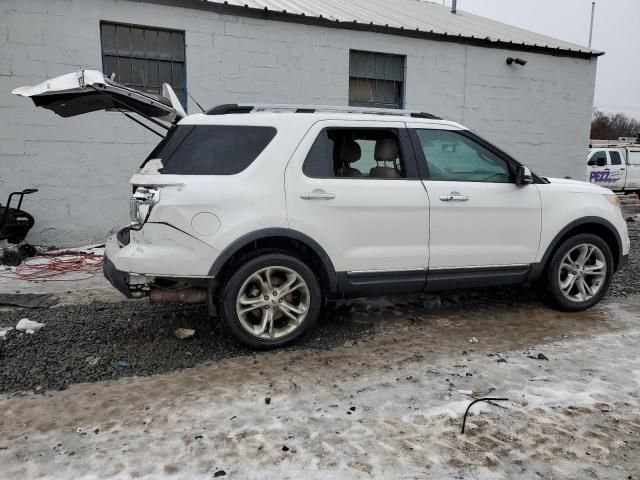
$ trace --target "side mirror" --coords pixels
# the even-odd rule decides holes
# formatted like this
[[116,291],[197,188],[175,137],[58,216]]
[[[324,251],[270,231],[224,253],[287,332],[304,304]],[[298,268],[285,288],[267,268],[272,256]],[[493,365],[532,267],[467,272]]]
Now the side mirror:
[[515,179],[515,183],[518,185],[527,185],[533,183],[533,177],[531,172],[529,168],[521,165],[517,168]]

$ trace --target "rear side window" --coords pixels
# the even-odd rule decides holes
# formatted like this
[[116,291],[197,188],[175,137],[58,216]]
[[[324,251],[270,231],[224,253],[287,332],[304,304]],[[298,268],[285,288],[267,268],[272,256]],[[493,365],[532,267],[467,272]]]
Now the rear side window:
[[250,126],[192,125],[182,125],[174,128],[149,156],[148,160],[154,158],[161,159],[163,166],[161,173],[166,174],[195,175],[231,175],[239,173],[248,167],[261,153],[276,135],[276,129],[272,127]]
[[611,161],[611,165],[621,165],[622,161],[620,153],[616,151],[611,151],[609,152]]

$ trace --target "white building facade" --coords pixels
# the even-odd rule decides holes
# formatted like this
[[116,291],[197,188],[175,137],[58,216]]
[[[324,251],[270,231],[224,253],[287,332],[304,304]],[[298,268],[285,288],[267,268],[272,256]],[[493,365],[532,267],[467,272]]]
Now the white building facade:
[[[163,81],[171,82],[191,114],[200,111],[185,91],[206,108],[225,103],[287,103],[385,106],[419,110],[457,121],[496,144],[542,176],[584,177],[598,53],[461,12],[453,13],[441,5],[413,0],[357,0],[347,12],[337,1],[319,2],[317,10],[290,7],[311,2],[287,1],[288,11],[276,2],[251,1],[247,7],[192,0],[4,0],[0,6],[0,203],[11,191],[34,187],[40,191],[25,199],[24,208],[37,219],[28,239],[33,243],[67,245],[103,241],[112,228],[128,223],[129,178],[160,139],[116,112],[98,112],[65,119],[9,93],[13,88],[85,68],[104,70],[121,82],[154,93]],[[507,64],[508,57],[526,60],[526,65]],[[398,19],[417,18],[418,24]]]

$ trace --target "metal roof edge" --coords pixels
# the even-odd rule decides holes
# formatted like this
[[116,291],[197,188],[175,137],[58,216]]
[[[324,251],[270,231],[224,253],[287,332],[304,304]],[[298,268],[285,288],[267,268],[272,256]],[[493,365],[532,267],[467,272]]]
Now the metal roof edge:
[[415,38],[458,43],[483,47],[529,52],[557,56],[587,59],[604,55],[605,51],[598,51],[590,49],[568,49],[546,45],[540,45],[501,40],[493,40],[488,37],[484,38],[451,34],[415,29],[409,29],[371,23],[364,23],[355,21],[349,22],[318,17],[284,11],[270,10],[266,8],[254,8],[247,5],[241,6],[232,5],[225,1],[201,0],[127,0],[129,1],[203,10],[221,14],[234,15],[271,21],[278,21],[331,28],[387,34]]

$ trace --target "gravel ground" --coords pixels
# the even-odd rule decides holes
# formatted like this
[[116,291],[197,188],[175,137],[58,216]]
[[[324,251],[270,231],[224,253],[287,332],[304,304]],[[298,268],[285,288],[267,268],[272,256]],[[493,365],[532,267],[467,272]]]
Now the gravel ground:
[[[241,355],[254,355],[253,351],[235,342],[215,320],[210,319],[205,305],[153,305],[144,300],[116,304],[98,303],[62,307],[28,312],[28,319],[47,324],[43,329],[32,335],[9,331],[5,341],[0,340],[0,393],[29,389],[39,393],[48,389],[63,389],[73,383],[106,380],[125,376],[158,374],[195,366],[206,361]],[[344,321],[342,313],[349,309],[338,309],[324,316],[311,333],[292,349],[313,348],[330,348],[368,333],[372,323],[364,320]],[[27,312],[0,313],[0,324],[13,324]],[[179,340],[172,333],[178,328],[190,328],[197,331],[193,339]]]
[[613,281],[609,291],[609,296],[625,296],[634,294],[640,292],[640,222],[627,222],[631,244],[631,249],[628,263],[624,270],[617,273]]
[[[118,303],[94,303],[58,307],[46,310],[0,312],[0,326],[15,325],[21,317],[45,323],[46,327],[33,335],[9,331],[4,341],[0,339],[0,394],[28,390],[41,393],[49,389],[64,389],[74,383],[98,381],[136,375],[141,376],[164,373],[195,366],[207,361],[236,356],[261,355],[238,344],[226,334],[219,323],[209,319],[205,305],[152,305],[143,300]],[[380,328],[379,312],[390,313],[411,319],[442,304],[457,303],[469,309],[484,305],[520,306],[539,303],[532,291],[519,287],[450,294],[442,296],[400,298],[375,300],[342,302],[324,312],[318,324],[300,343],[288,350],[327,349],[357,340]],[[625,296],[640,293],[640,223],[629,223],[632,248],[629,263],[614,279],[609,296]],[[179,341],[172,333],[178,328],[192,328],[196,330],[195,338]]]

